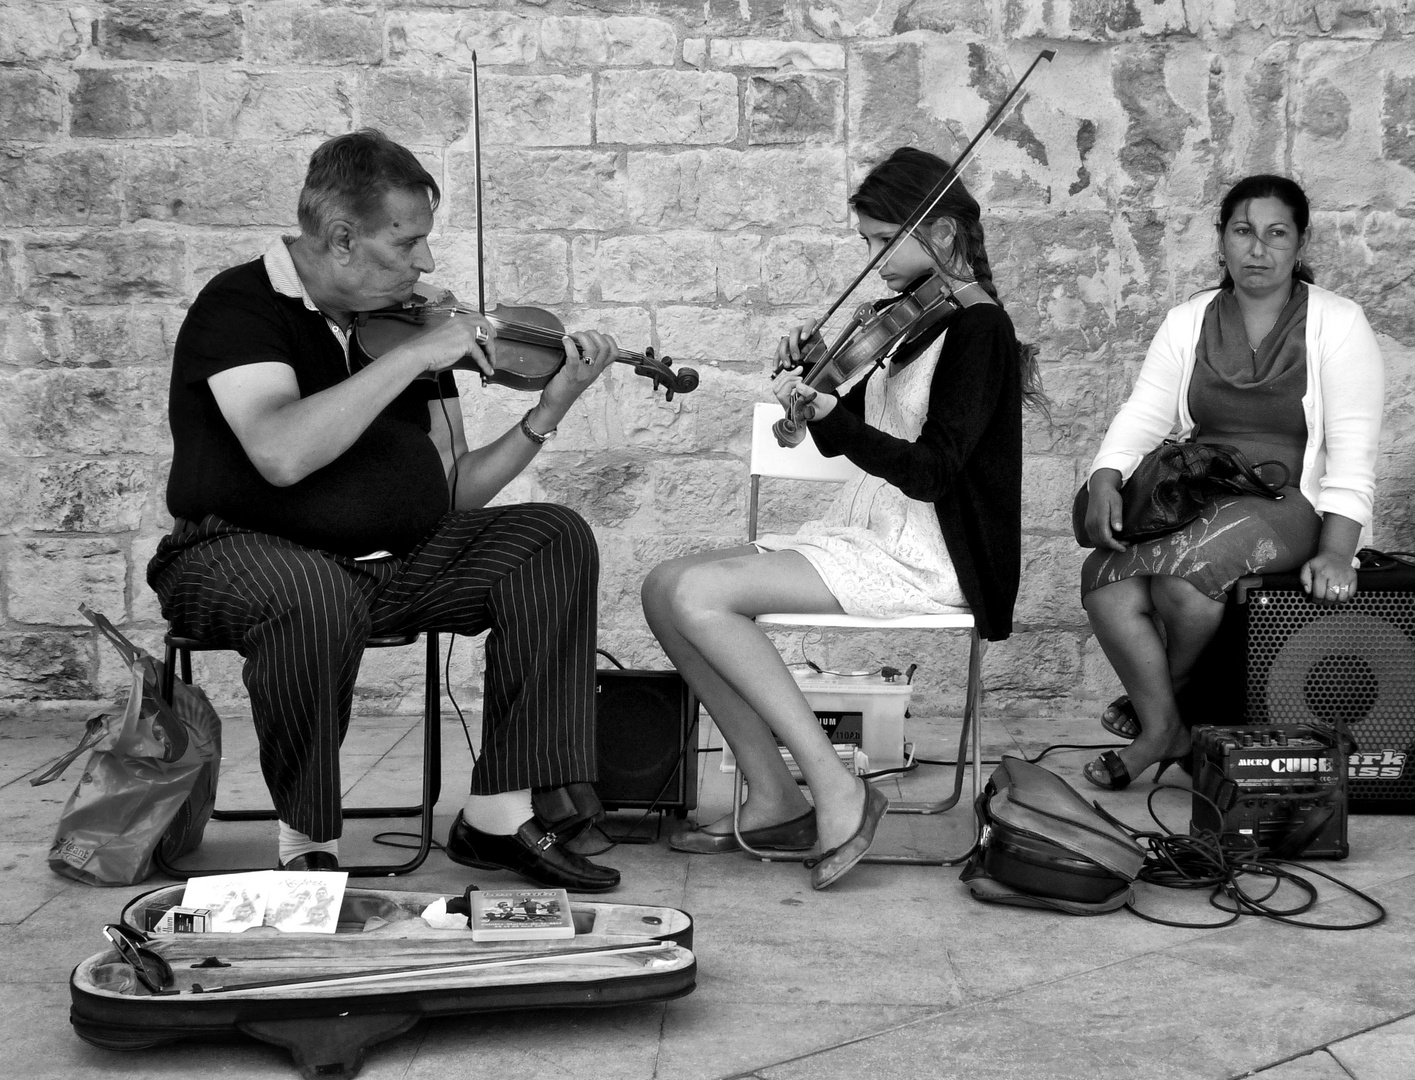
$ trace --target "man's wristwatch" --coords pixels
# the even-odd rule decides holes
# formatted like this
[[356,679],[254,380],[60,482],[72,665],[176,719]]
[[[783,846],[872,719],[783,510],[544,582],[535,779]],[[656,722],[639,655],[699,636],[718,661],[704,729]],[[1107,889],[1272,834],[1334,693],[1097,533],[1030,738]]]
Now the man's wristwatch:
[[520,422],[520,430],[527,438],[538,446],[542,445],[556,436],[558,430],[554,427],[544,433],[537,432],[530,426],[529,419],[536,406],[532,406],[524,415]]

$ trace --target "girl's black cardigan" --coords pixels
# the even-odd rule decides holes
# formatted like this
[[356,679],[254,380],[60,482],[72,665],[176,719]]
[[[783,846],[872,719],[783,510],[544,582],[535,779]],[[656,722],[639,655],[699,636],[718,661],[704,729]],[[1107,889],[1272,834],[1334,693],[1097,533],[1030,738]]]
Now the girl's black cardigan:
[[[864,417],[866,379],[862,379],[825,418],[808,425],[819,450],[826,456],[843,455],[869,473],[896,486],[912,499],[934,502],[943,536],[963,593],[984,639],[1001,641],[1011,634],[1013,609],[1019,585],[1021,553],[1022,385],[1018,345],[1010,318],[1000,306],[979,303],[955,313],[946,323],[947,333],[931,384],[928,412],[919,439],[912,442],[889,435],[868,424]],[[942,331],[937,329],[910,346],[911,359]]]

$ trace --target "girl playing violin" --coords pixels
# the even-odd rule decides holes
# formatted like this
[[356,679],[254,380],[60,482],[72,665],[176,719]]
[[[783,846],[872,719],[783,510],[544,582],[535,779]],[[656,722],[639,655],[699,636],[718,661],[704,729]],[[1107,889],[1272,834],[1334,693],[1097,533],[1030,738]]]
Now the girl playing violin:
[[[859,862],[888,803],[882,792],[846,770],[776,649],[752,619],[768,611],[895,617],[968,605],[988,641],[1009,636],[1020,568],[1022,401],[1042,402],[1032,349],[1020,347],[992,281],[977,204],[943,159],[906,146],[872,169],[850,201],[871,256],[888,244],[943,179],[954,182],[910,237],[903,238],[879,267],[884,284],[900,295],[935,274],[942,275],[957,303],[948,316],[903,340],[843,396],[805,386],[799,366],[806,327],[793,330],[778,346],[773,393],[790,412],[802,398],[815,409],[808,426],[820,450],[829,457],[843,454],[865,472],[844,487],[823,519],[805,524],[794,536],[765,535],[749,546],[686,556],[656,566],[642,586],[646,619],[665,651],[704,703],[744,772],[750,793],[740,809],[741,834],[753,848],[822,852],[810,864],[813,888],[824,888]],[[671,837],[674,850],[705,854],[738,850],[731,815]],[[806,801],[778,752],[777,739],[788,748],[810,787],[814,806]]]

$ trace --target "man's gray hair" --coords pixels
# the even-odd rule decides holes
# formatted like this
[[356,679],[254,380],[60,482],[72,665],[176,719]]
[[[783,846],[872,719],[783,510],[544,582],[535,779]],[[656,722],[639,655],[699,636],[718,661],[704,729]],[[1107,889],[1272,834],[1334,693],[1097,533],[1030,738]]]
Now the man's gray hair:
[[440,200],[440,189],[431,175],[408,149],[389,139],[378,129],[366,128],[328,140],[314,151],[298,202],[297,217],[303,235],[322,240],[331,224],[338,219],[351,222],[362,234],[376,230],[387,193],[392,190],[426,190],[434,211]]

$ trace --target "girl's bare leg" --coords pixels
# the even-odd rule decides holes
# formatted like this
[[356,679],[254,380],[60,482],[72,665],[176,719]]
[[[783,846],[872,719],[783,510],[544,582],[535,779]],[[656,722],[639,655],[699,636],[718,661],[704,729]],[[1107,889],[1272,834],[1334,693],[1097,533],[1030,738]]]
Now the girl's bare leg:
[[[811,789],[817,811],[817,832],[823,849],[833,848],[853,835],[860,822],[865,793],[863,783],[845,769],[774,645],[752,620],[755,615],[771,611],[839,614],[842,609],[807,559],[792,551],[761,554],[749,547],[700,554],[666,562],[649,573],[642,590],[646,619],[665,651],[701,699],[734,752],[750,788],[740,816],[743,828],[758,828],[798,817],[809,808],[776,749],[776,737],[788,748]],[[730,832],[729,818],[709,825],[709,831]]]

